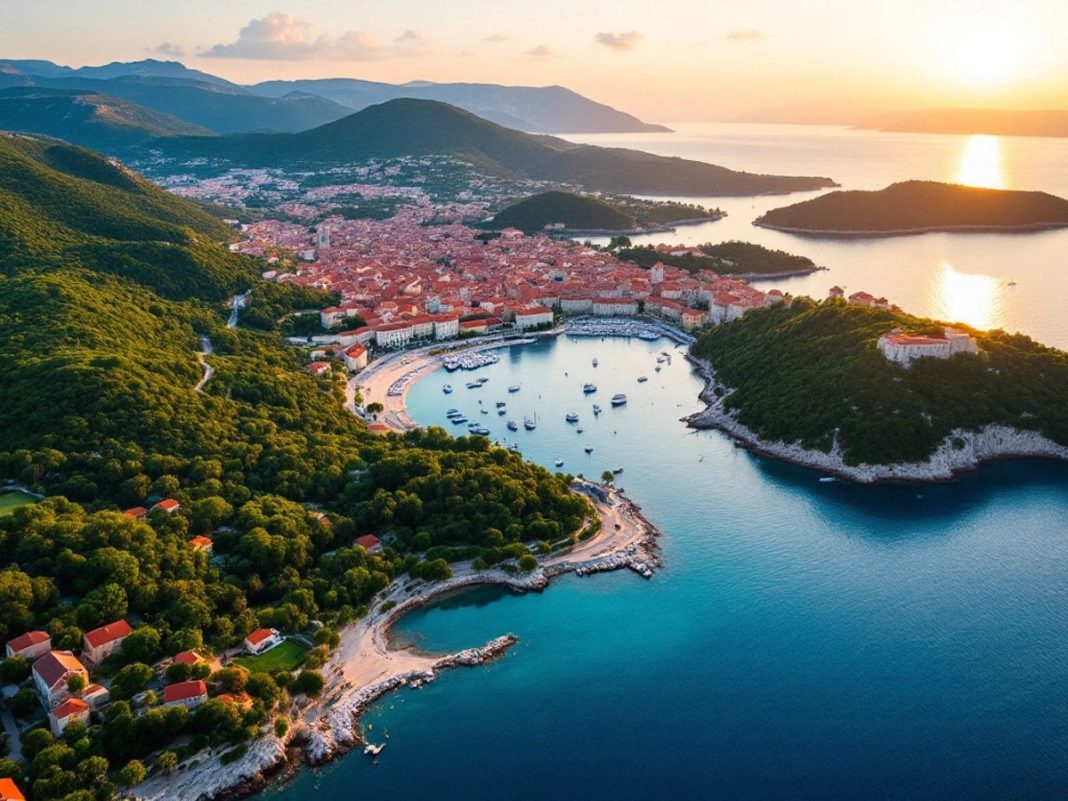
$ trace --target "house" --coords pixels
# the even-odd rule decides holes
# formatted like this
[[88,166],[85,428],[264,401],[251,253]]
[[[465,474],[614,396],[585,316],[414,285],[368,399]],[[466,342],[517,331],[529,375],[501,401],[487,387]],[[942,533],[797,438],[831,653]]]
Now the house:
[[412,337],[412,326],[406,322],[398,322],[380,325],[375,328],[375,341],[378,346],[384,348],[398,348],[408,344]]
[[850,294],[848,298],[848,303],[852,305],[857,305],[867,307],[873,307],[876,301],[875,297],[869,293],[861,291]]
[[364,369],[368,363],[367,349],[363,344],[355,343],[345,350],[342,357],[347,369],[354,372]]
[[143,519],[147,516],[148,510],[142,506],[138,506],[127,509],[122,512],[123,516],[132,519]]
[[388,424],[380,422],[373,422],[368,427],[369,431],[377,435],[386,435],[392,432],[392,430]]
[[163,690],[162,706],[184,706],[188,709],[192,709],[204,703],[208,698],[207,688],[203,680],[191,680],[165,686]]
[[32,660],[52,650],[50,637],[46,631],[31,631],[10,640],[6,643],[6,657],[20,656]]
[[459,323],[459,329],[461,333],[472,334],[484,334],[488,333],[489,320],[485,318],[463,321]]
[[681,320],[682,326],[685,330],[693,330],[702,326],[708,321],[708,313],[697,309],[686,308],[682,312]]
[[150,511],[162,511],[168,514],[172,514],[180,509],[181,507],[180,503],[174,499],[169,498],[160,501],[151,507]]
[[844,289],[836,285],[831,287],[828,293],[828,298],[835,299],[844,298]]
[[81,695],[81,699],[90,705],[93,709],[97,709],[106,704],[110,701],[110,694],[108,689],[99,684],[94,683],[87,686]]
[[267,651],[282,643],[283,639],[279,631],[272,628],[261,628],[250,633],[244,640],[244,644],[247,650],[253,655],[257,655]]
[[90,664],[99,665],[110,655],[121,646],[122,642],[133,630],[125,620],[119,620],[85,633],[83,637],[83,656]]
[[196,553],[202,551],[210,554],[213,549],[213,542],[209,537],[199,535],[192,538],[188,544]]
[[50,728],[54,737],[59,737],[70,723],[77,722],[87,724],[91,710],[90,705],[79,698],[70,698],[52,709],[48,716]]
[[369,553],[374,554],[381,552],[383,548],[382,544],[378,537],[368,534],[357,538],[354,542],[355,545],[362,547]]
[[515,315],[515,324],[516,328],[521,329],[534,328],[546,325],[552,325],[553,321],[553,314],[552,309],[545,306],[534,306],[528,308],[516,310]]
[[75,675],[81,676],[88,683],[88,672],[82,663],[69,651],[50,651],[34,661],[31,671],[35,686],[46,709],[51,709],[70,696],[67,686],[68,680]]
[[13,780],[5,777],[0,779],[0,801],[25,801],[25,797]]
[[187,650],[178,653],[174,656],[173,661],[175,663],[188,665],[191,667],[205,660],[200,654],[192,650]]
[[331,372],[331,366],[328,362],[322,361],[316,361],[309,364],[307,368],[308,372],[315,376],[327,374]]

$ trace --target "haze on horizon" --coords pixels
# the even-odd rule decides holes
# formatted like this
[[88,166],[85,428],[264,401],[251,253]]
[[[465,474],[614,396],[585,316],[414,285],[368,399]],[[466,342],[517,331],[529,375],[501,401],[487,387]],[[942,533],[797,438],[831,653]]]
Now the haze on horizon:
[[5,0],[5,23],[0,30],[0,58],[40,58],[71,66],[153,58],[172,59],[242,84],[275,79],[349,77],[397,83],[421,80],[564,86],[652,121],[671,122],[731,119],[772,109],[789,109],[815,120],[938,106],[1037,109],[1064,107],[1068,91],[1068,50],[1056,47],[1055,32],[1068,30],[1068,5],[1061,0],[898,0],[897,4],[864,0],[815,0],[803,5],[785,0],[674,0],[660,5],[634,0],[592,0],[580,5],[562,0],[506,4],[493,0],[286,0],[187,1],[179,8],[148,8],[135,0]]

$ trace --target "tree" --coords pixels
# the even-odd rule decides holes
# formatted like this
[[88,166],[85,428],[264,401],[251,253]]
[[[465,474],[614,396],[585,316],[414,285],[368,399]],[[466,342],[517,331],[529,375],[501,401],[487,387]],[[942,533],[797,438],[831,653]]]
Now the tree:
[[281,738],[285,736],[289,729],[289,722],[284,718],[278,717],[274,723],[274,732],[277,737]]
[[35,691],[25,687],[19,689],[11,699],[9,703],[11,711],[16,717],[21,718],[29,716],[37,707],[37,697]]
[[611,470],[604,470],[601,475],[601,479],[603,484],[609,485],[613,484],[614,480],[614,476]]
[[86,681],[85,677],[79,674],[72,674],[67,681],[67,687],[68,691],[72,696],[79,697],[86,687]]
[[174,662],[167,667],[165,675],[168,683],[174,683],[186,681],[191,677],[191,666],[185,663],[179,662]]
[[31,666],[30,661],[24,657],[15,655],[0,662],[0,681],[6,684],[19,684],[30,676]]
[[122,668],[116,675],[112,681],[111,688],[111,696],[117,700],[129,699],[145,688],[153,675],[151,667],[142,663],[132,663]]
[[150,626],[141,626],[128,635],[121,645],[121,652],[124,660],[135,662],[150,663],[154,662],[160,652],[161,637],[158,630]]
[[34,728],[22,735],[21,740],[22,753],[25,758],[32,761],[35,756],[41,751],[55,743],[54,739],[48,729],[42,728]]
[[126,788],[131,788],[142,782],[146,776],[147,772],[142,762],[136,759],[128,762],[118,773],[116,777],[120,785]]
[[212,682],[218,684],[223,691],[231,693],[238,693],[245,689],[249,673],[243,668],[234,666],[223,668],[215,672],[211,677]]
[[296,677],[291,686],[291,690],[296,694],[304,694],[312,698],[317,697],[321,692],[325,685],[325,681],[322,675],[316,671],[312,670],[304,670]]
[[166,776],[174,770],[178,763],[177,754],[173,751],[165,751],[159,755],[155,763],[155,768]]
[[537,560],[532,554],[526,554],[518,559],[518,565],[521,570],[528,572],[534,570],[538,564]]

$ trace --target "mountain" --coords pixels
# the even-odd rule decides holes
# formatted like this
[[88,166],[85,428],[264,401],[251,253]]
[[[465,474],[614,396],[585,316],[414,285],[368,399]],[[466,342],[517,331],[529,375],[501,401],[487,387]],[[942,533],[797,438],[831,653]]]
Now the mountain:
[[1013,136],[1068,137],[1068,110],[1014,110],[971,108],[938,108],[916,111],[883,114],[868,120],[857,127],[883,131],[951,134],[983,134]]
[[528,233],[540,231],[549,225],[562,223],[566,230],[632,230],[637,224],[636,218],[597,198],[567,192],[551,191],[526,198],[500,211],[487,224],[495,228],[513,227]]
[[401,99],[381,104],[312,130],[295,134],[243,135],[218,138],[179,138],[165,141],[164,152],[177,157],[213,157],[245,165],[346,163],[378,158],[445,154],[466,160],[494,175],[576,184],[590,190],[625,194],[750,195],[810,190],[836,185],[829,178],[797,177],[750,174],[691,160],[663,157],[637,151],[574,144],[555,137],[528,134],[496,125],[471,113],[436,101]]
[[75,77],[104,80],[127,76],[175,78],[196,81],[237,88],[237,85],[217,76],[202,71],[191,69],[176,61],[163,61],[155,59],[146,59],[134,62],[112,62],[105,65],[74,68],[59,65],[43,60],[10,60],[0,61],[0,65],[6,64],[26,75],[47,78]]
[[905,181],[878,191],[836,191],[810,200],[769,211],[754,223],[759,226],[799,233],[864,236],[962,230],[1032,230],[1050,227],[1068,226],[1068,200],[1042,192],[988,189],[928,181]]
[[21,87],[0,90],[0,130],[37,133],[57,137],[76,144],[112,153],[157,137],[174,136],[212,136],[211,131],[172,116],[116,98],[88,92]]
[[269,98],[252,95],[242,88],[189,80],[150,76],[125,76],[114,79],[102,80],[78,77],[36,78],[36,84],[43,87],[73,89],[112,95],[180,118],[218,133],[265,131],[278,132],[295,132],[336,120],[349,113],[348,109],[324,98],[296,93],[278,98]]
[[536,133],[646,132],[667,132],[669,128],[646,123],[633,116],[592,100],[561,86],[539,87],[503,86],[494,84],[413,82],[399,85],[350,79],[323,79],[291,81],[269,81],[250,87],[254,93],[276,97],[295,90],[322,96],[355,110],[401,98],[435,100],[461,108],[503,126]]

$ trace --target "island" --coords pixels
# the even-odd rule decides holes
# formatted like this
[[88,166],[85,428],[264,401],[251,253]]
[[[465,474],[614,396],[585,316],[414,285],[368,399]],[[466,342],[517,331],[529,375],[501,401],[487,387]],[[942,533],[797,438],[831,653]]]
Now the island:
[[886,113],[869,119],[856,127],[891,132],[933,133],[958,135],[979,134],[1005,136],[1068,137],[1068,110],[1029,110],[974,108],[935,108],[914,111]]
[[715,244],[708,243],[697,246],[648,245],[644,246],[634,246],[627,241],[613,240],[614,251],[619,260],[632,262],[649,269],[658,263],[685,270],[693,276],[706,270],[722,275],[732,275],[751,280],[761,280],[806,275],[821,269],[809,258],[753,243],[733,240]]
[[806,298],[751,311],[738,320],[705,331],[690,351],[709,382],[701,396],[709,408],[688,418],[691,427],[719,429],[756,452],[859,482],[947,480],[986,461],[1016,457],[1068,458],[1068,353],[1043,346],[1022,335],[995,331],[983,332],[914,316],[884,304],[870,305],[864,296],[848,302],[834,296],[821,302]]
[[498,211],[484,226],[491,229],[514,228],[529,234],[544,231],[556,235],[636,234],[671,230],[677,225],[718,220],[725,216],[724,212],[698,205],[621,196],[609,196],[601,197],[564,191],[549,191],[525,198]]
[[771,210],[753,222],[757,226],[800,234],[866,237],[911,234],[938,231],[984,232],[997,231],[1034,231],[1068,225],[1068,200],[1044,192],[988,189],[930,181],[904,181],[877,191],[835,191],[810,200]]

